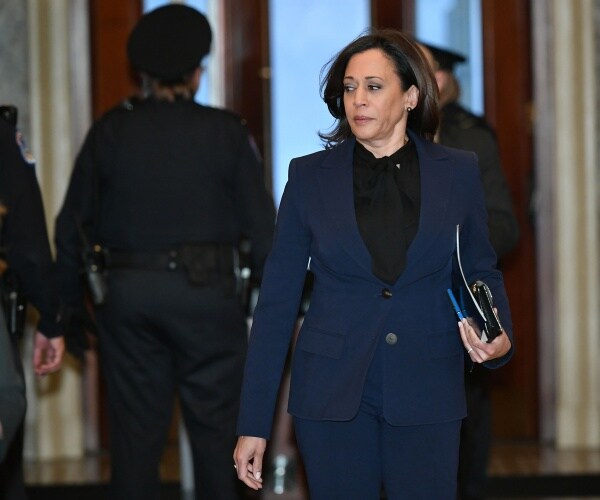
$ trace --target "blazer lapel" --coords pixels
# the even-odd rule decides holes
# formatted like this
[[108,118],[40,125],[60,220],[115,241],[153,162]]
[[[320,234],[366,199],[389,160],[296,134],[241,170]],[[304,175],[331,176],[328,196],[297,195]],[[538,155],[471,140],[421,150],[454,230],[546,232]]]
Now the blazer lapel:
[[416,236],[408,251],[406,269],[399,278],[396,284],[401,286],[414,281],[430,270],[420,264],[420,261],[427,255],[439,235],[440,225],[444,223],[449,198],[447,194],[451,188],[454,175],[454,170],[448,162],[445,150],[422,139],[409,131],[409,135],[416,145],[420,168],[421,186],[421,208],[419,226]]
[[[447,156],[445,150],[423,139],[409,131],[409,136],[415,143],[419,160],[421,181],[421,208],[419,226],[416,236],[408,251],[406,268],[394,286],[402,286],[414,281],[430,270],[425,266],[420,265],[420,261],[427,255],[439,234],[438,229],[443,222],[447,213],[448,191],[451,187],[454,176],[454,171],[446,160]],[[331,150],[318,170],[318,177],[320,194],[324,202],[329,225],[339,236],[340,243],[361,267],[376,279],[371,270],[371,256],[360,234],[355,216],[352,161],[355,139],[351,137]]]
[[356,261],[362,268],[371,273],[371,258],[368,250],[360,234],[356,220],[354,205],[353,170],[353,155],[355,139],[349,138],[331,150],[318,170],[319,189],[326,208],[326,215],[329,220],[329,224],[340,238],[340,242],[345,249]]

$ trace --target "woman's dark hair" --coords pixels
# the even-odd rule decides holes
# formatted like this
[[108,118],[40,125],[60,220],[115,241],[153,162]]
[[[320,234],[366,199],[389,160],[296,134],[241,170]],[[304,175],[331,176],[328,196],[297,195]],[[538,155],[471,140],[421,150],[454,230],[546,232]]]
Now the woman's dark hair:
[[384,52],[394,64],[395,70],[401,81],[402,88],[405,92],[413,84],[419,91],[418,103],[408,116],[408,128],[426,139],[433,140],[439,124],[438,90],[434,75],[424,55],[411,37],[399,31],[390,29],[374,29],[368,33],[358,37],[331,59],[322,69],[320,87],[321,95],[333,117],[337,119],[336,126],[329,132],[320,132],[319,136],[329,148],[352,135],[343,104],[344,85],[343,81],[348,61],[356,54],[372,49],[378,49]]

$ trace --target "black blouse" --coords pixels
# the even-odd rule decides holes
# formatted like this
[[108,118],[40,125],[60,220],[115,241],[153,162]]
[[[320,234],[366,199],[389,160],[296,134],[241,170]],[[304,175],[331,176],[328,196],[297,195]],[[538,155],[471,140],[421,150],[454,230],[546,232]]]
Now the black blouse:
[[395,283],[405,267],[407,251],[417,232],[419,220],[421,199],[420,192],[420,174],[418,158],[414,144],[411,140],[390,156],[377,158],[357,141],[354,149],[353,164],[354,188],[354,202],[356,218],[360,233],[372,257],[372,272],[379,278],[389,284]]

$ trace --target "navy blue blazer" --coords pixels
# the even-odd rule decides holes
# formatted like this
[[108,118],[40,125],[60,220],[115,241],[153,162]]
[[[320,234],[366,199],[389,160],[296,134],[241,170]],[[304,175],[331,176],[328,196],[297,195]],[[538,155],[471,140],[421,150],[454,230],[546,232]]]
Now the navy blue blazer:
[[[466,413],[464,389],[464,349],[446,290],[450,287],[456,246],[456,225],[460,224],[461,259],[468,282],[481,278],[490,286],[504,327],[512,341],[510,313],[501,273],[496,268],[496,256],[488,238],[487,216],[477,160],[474,153],[452,149],[427,141],[409,132],[410,137],[415,143],[420,164],[421,206],[418,232],[408,251],[406,268],[392,287],[372,274],[370,254],[360,235],[355,216],[352,165],[355,140],[351,138],[333,148],[292,160],[287,184],[281,201],[273,245],[266,263],[260,294],[253,321],[245,370],[238,426],[238,434],[269,438],[278,391],[291,337],[293,332],[307,266],[314,272],[314,285],[309,308],[298,336],[293,358],[288,411],[300,418],[347,421],[356,415],[361,400],[364,382],[377,345],[389,333],[396,333],[397,343],[385,347],[383,361],[383,415],[391,425],[412,425],[449,421],[463,418]],[[492,368],[504,365],[512,355],[512,350],[504,357],[485,363]]]

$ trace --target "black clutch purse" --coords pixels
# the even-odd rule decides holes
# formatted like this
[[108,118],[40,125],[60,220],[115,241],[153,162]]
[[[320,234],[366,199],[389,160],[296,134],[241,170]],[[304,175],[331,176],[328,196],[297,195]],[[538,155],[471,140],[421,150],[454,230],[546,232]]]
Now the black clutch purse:
[[493,307],[493,299],[492,294],[488,286],[482,281],[478,280],[470,285],[471,294],[479,307],[479,311],[482,318],[482,324],[481,338],[488,343],[501,334],[503,330],[498,316]]

